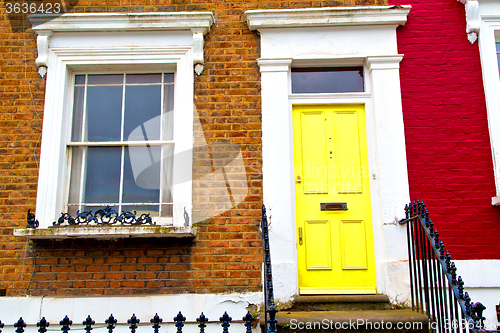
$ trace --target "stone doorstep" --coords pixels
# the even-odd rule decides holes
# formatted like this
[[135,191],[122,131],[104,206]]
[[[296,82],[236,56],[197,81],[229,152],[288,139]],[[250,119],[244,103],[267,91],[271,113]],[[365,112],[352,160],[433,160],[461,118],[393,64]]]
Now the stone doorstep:
[[296,296],[293,301],[295,303],[359,303],[363,302],[378,303],[389,303],[389,299],[388,296],[381,294],[377,294],[375,295],[316,295],[300,296]]
[[[276,316],[278,328],[280,332],[321,331],[349,330],[380,331],[407,332],[429,332],[427,315],[404,309],[402,310],[376,310],[354,311],[324,311],[278,312]],[[402,328],[397,328],[399,324]]]
[[293,311],[346,311],[369,310],[389,310],[393,308],[387,296],[380,294],[374,295],[319,295],[297,296],[294,299],[291,305],[284,310]]
[[[407,332],[422,333],[429,333],[428,319],[426,315],[405,309],[406,310],[376,310],[354,311],[305,311],[291,312],[281,311],[276,314],[277,326],[277,332],[282,333],[331,332],[345,331],[382,332],[405,333]],[[264,331],[265,324],[263,315],[260,319],[261,330]]]

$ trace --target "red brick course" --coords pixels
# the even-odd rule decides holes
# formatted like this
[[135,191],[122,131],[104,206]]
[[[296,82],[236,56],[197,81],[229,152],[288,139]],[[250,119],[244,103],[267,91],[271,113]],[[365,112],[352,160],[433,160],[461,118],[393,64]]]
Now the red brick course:
[[492,160],[478,44],[470,44],[466,35],[464,6],[456,0],[440,0],[434,1],[414,0],[410,1],[390,0],[389,4],[411,4],[412,8],[405,26],[397,29],[399,53],[404,55],[400,71],[411,199],[423,199],[443,239],[454,259],[500,259],[500,247],[497,236],[500,225],[500,208],[491,206],[491,199],[495,194],[495,189]]

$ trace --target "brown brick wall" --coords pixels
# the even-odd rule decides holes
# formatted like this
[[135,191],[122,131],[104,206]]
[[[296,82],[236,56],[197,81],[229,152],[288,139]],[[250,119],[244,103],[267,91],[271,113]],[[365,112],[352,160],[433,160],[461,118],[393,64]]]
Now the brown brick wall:
[[[0,272],[0,289],[7,289],[7,296],[24,295],[107,295],[194,292],[201,293],[239,291],[259,291],[261,287],[261,248],[259,227],[260,209],[262,203],[260,97],[260,76],[256,61],[259,57],[259,38],[257,33],[249,31],[243,20],[244,11],[251,9],[293,8],[363,5],[386,5],[387,0],[290,1],[158,0],[124,0],[90,1],[80,0],[71,11],[86,12],[212,11],[217,22],[205,39],[205,72],[195,79],[195,107],[201,126],[195,126],[195,146],[193,214],[198,220],[207,219],[198,224],[199,237],[196,241],[164,239],[98,241],[90,240],[38,241],[34,243],[13,236],[13,229],[24,228],[27,210],[35,210],[40,138],[43,112],[45,81],[36,74],[36,37],[27,21],[18,20],[14,30],[5,11],[5,3],[0,3]],[[226,168],[228,179],[232,180],[231,195],[237,196],[248,187],[248,195],[232,209],[225,212],[221,197],[228,195],[227,187],[213,184],[198,176],[217,170],[218,162],[226,157],[211,156],[205,143],[222,142],[235,144],[241,151],[247,174],[234,174],[234,169]]]

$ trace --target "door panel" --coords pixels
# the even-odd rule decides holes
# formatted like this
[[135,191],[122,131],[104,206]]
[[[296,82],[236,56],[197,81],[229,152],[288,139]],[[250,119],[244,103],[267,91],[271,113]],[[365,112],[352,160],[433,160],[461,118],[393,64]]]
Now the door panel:
[[305,236],[306,265],[308,270],[332,270],[331,257],[330,220],[310,220],[306,221]]
[[364,220],[340,220],[340,237],[341,245],[342,265],[342,269],[367,269],[367,264],[366,255],[367,251],[365,242],[366,236],[364,228]]
[[[296,193],[297,238],[300,294],[333,294],[376,293],[375,267],[372,230],[364,110],[363,105],[302,105],[293,107],[294,146]],[[322,203],[338,203],[324,206],[320,209]]]

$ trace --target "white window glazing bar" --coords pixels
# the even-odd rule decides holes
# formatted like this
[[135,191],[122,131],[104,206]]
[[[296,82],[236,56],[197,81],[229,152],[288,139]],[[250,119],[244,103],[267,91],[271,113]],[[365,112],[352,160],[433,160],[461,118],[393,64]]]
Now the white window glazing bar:
[[[80,186],[79,190],[78,210],[82,211],[82,205],[84,193],[85,189],[84,188],[86,176],[86,167],[85,167],[87,152],[87,148],[83,146],[82,153],[82,157],[80,175]],[[87,89],[88,75],[85,73],[84,94],[83,103],[82,118],[81,141],[85,140],[87,126],[86,125],[87,119],[86,121],[87,115]],[[74,154],[74,149],[72,151]],[[74,109],[74,104],[73,107]]]
[[[118,207],[118,212],[121,212],[123,195],[124,168],[125,158],[125,146],[122,145],[121,154],[120,180],[119,197],[118,202],[119,200]],[[121,113],[122,111],[121,124],[121,132],[120,136],[123,143],[124,139],[124,132],[125,110],[126,88],[126,74],[123,74],[122,83],[123,84],[122,91],[122,108]]]

